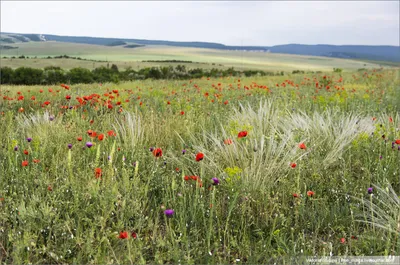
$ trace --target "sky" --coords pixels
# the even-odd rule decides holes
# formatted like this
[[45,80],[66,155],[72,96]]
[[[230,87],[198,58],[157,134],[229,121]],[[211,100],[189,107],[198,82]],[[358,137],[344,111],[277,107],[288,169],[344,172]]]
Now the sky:
[[228,45],[247,45],[268,46],[293,43],[306,44],[361,45],[393,45],[400,46],[400,0],[392,1],[234,1],[152,1],[148,2],[132,1],[86,1],[1,1],[1,32],[50,34],[59,35],[105,37],[182,41],[202,41],[222,43]]

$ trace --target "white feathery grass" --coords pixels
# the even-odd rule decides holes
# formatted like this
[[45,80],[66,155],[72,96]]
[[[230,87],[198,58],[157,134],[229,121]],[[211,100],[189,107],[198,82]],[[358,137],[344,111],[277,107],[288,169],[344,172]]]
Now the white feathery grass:
[[118,115],[115,119],[115,124],[114,122],[113,127],[116,132],[120,142],[121,142],[126,146],[124,147],[134,149],[137,147],[141,145],[139,144],[145,140],[144,128],[142,126],[141,118],[136,114],[129,112],[124,111],[123,121],[119,120],[121,119]]
[[361,133],[371,134],[375,130],[371,118],[364,118],[357,115],[350,114],[346,115],[330,111],[327,111],[321,114],[316,112],[311,116],[301,112],[299,113],[292,113],[280,123],[280,128],[284,131],[290,130],[293,131],[300,130],[302,134],[307,135],[307,138],[312,139],[313,145],[318,146],[326,150],[326,154],[321,164],[327,167],[336,161],[343,153],[352,141]]
[[356,221],[370,224],[374,226],[388,231],[396,234],[400,236],[400,198],[393,189],[389,183],[386,188],[378,187],[380,186],[373,185],[376,196],[373,196],[372,200],[360,199],[356,199],[364,205],[366,219],[362,218],[360,214],[360,219]]
[[47,112],[41,113],[38,112],[27,115],[28,114],[20,114],[20,115],[16,117],[16,121],[21,129],[36,129],[44,125],[49,125],[49,126],[61,124],[62,119],[59,117],[55,118],[52,122],[50,119],[50,113],[46,111]]
[[[196,143],[195,149],[204,153],[208,161],[207,167],[212,172],[223,174],[225,168],[238,166],[242,171],[240,176],[249,186],[258,187],[274,183],[288,175],[290,168],[289,163],[301,160],[311,152],[318,151],[323,155],[321,163],[326,167],[335,162],[342,154],[353,140],[361,133],[372,133],[374,129],[372,122],[369,118],[365,118],[355,115],[346,115],[329,111],[308,115],[304,113],[291,113],[287,110],[274,105],[272,101],[261,101],[258,108],[254,108],[249,104],[245,106],[241,105],[228,120],[228,124],[234,123],[239,125],[235,135],[222,125],[220,132],[211,133],[205,131],[199,135],[191,135],[191,142]],[[236,138],[242,127],[250,127],[248,136],[242,141]],[[300,150],[297,145],[301,142],[306,142],[310,147],[305,150]],[[234,143],[230,145],[223,144],[223,139],[233,138]]]

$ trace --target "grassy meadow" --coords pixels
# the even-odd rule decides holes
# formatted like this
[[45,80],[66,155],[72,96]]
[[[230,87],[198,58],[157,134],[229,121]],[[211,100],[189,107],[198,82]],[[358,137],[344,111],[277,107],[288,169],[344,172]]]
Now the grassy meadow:
[[[0,262],[10,264],[35,263],[146,264],[263,263],[292,264],[301,262],[306,256],[369,256],[400,255],[400,71],[396,69],[369,69],[364,72],[348,71],[341,74],[335,73],[257,77],[204,78],[187,81],[148,80],[115,84],[35,86],[0,86]],[[329,67],[362,68],[364,63],[335,59],[308,59],[304,57],[264,54],[248,55],[245,60],[247,67],[259,66],[264,68],[280,65],[284,68],[309,69]],[[154,53],[163,54],[164,48],[145,48],[130,49],[126,56],[111,52],[107,56],[109,60],[151,59]],[[181,59],[208,62],[207,53],[218,53],[200,50],[198,55],[188,49],[176,48],[176,54],[160,59]],[[225,55],[221,51],[220,64],[240,65],[240,55]],[[87,58],[104,59],[104,46],[96,50],[74,54]],[[60,55],[59,51],[52,53],[50,49],[32,51],[31,56]],[[141,49],[145,55],[136,55]]]
[[[166,65],[161,63],[144,63],[141,61],[154,60],[179,60],[196,62],[197,63],[187,65],[188,68],[195,68],[199,67],[206,68],[234,67],[235,69],[242,70],[253,69],[257,70],[290,71],[294,70],[317,71],[330,71],[334,68],[341,68],[347,70],[355,70],[361,68],[377,68],[380,66],[376,63],[353,60],[333,58],[284,54],[278,54],[258,52],[249,52],[220,50],[197,48],[174,47],[170,46],[148,46],[136,48],[111,47],[105,46],[73,43],[51,42],[29,42],[25,43],[11,44],[8,45],[18,47],[18,49],[1,50],[1,65],[16,68],[22,66],[42,68],[49,66],[60,66],[67,69],[75,67],[83,67],[92,69],[108,63],[104,63],[76,60],[72,60],[60,61],[60,59],[40,59],[49,56],[67,55],[92,60],[107,61],[111,64],[116,64],[119,68],[123,69],[130,66],[135,69],[153,66],[161,66]],[[33,57],[37,56],[37,59],[9,59],[13,56],[17,57],[22,55]]]

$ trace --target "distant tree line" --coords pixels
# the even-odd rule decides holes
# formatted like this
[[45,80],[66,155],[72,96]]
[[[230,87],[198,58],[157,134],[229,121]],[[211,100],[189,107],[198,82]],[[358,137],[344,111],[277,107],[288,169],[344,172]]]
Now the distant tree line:
[[[109,61],[99,60],[87,59],[79,57],[75,57],[66,55],[61,55],[57,56],[48,56],[41,59],[73,59],[86,61],[99,62],[107,62]],[[13,59],[33,59],[37,59],[37,56],[33,57],[25,56],[26,55],[21,55],[17,57],[15,56],[9,57],[3,56],[4,59],[10,58]],[[13,48],[17,48],[15,47],[13,47],[9,46],[9,47]]]
[[268,72],[256,70],[237,71],[233,68],[224,69],[215,69],[217,68],[207,69],[198,68],[192,69],[186,69],[186,65],[177,65],[175,68],[171,66],[166,67],[150,67],[141,69],[136,71],[129,67],[123,71],[119,71],[118,66],[114,64],[110,67],[101,66],[92,70],[84,68],[74,68],[69,70],[65,70],[59,67],[50,66],[43,69],[39,69],[27,67],[22,67],[15,69],[8,67],[4,67],[0,68],[0,84],[29,85],[49,85],[63,83],[73,84],[84,83],[103,83],[108,82],[117,83],[121,81],[128,81],[150,79],[171,79],[184,80],[205,77],[247,76],[267,76],[284,75],[284,72]]
[[198,62],[189,61],[183,60],[144,60],[141,62],[159,62],[174,63],[200,63]]

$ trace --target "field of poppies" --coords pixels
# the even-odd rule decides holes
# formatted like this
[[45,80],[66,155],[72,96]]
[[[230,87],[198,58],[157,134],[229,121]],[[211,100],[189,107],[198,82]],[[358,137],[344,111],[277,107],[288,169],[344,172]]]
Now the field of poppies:
[[110,264],[181,263],[185,264],[214,263],[295,263],[308,256],[371,256],[400,255],[400,69],[372,69],[342,73],[301,74],[269,77],[240,77],[206,78],[183,81],[148,80],[115,84],[32,86],[0,86],[0,262],[5,263],[45,263]]

